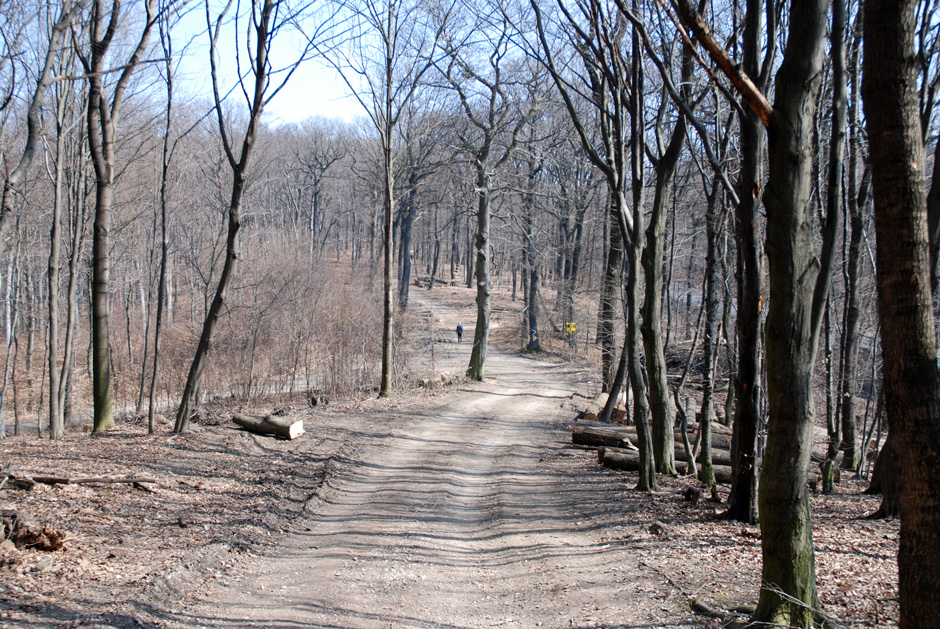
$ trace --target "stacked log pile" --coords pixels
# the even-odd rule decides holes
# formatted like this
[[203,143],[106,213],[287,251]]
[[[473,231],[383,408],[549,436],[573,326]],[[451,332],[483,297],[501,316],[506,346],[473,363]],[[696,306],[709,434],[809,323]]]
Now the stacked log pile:
[[[639,453],[636,427],[617,423],[604,423],[595,421],[609,398],[606,393],[601,393],[588,408],[584,415],[585,420],[577,422],[572,428],[572,444],[597,447],[599,462],[607,468],[628,471],[637,471],[639,467]],[[716,481],[720,483],[730,483],[732,475],[731,462],[731,429],[716,422],[712,422],[712,463],[715,473]],[[677,471],[685,475],[687,467],[686,458],[681,431],[677,430],[674,434],[675,446],[674,455]],[[688,435],[690,443],[696,444],[697,435],[693,432]],[[618,412],[618,420],[622,421],[626,413],[625,408],[622,414]],[[697,458],[702,448],[695,445],[695,453]],[[617,409],[624,404],[625,400],[621,398]]]
[[[615,423],[606,423],[587,420],[576,422],[572,427],[572,444],[597,448],[598,462],[610,469],[635,472],[639,470],[639,453],[636,427]],[[731,428],[717,422],[711,422],[711,459],[717,483],[728,484],[732,483]],[[687,473],[687,456],[682,444],[682,432],[678,429],[674,433],[675,447],[674,452],[675,466],[678,472],[683,475]],[[698,436],[693,429],[688,436],[689,441],[693,446],[697,468],[701,466],[700,459],[701,447],[697,442]],[[810,471],[807,482],[811,488],[816,489],[819,481],[819,475]],[[596,407],[602,408],[607,398],[607,394],[601,394],[589,408],[589,412]]]

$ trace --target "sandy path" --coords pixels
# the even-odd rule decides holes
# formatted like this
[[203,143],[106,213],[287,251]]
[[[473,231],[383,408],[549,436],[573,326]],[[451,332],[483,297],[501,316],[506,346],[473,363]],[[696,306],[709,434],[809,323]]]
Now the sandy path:
[[[568,367],[492,352],[487,361],[487,382],[463,387],[435,405],[404,417],[378,434],[364,430],[317,500],[310,505],[301,532],[288,537],[275,555],[255,558],[242,579],[230,583],[175,620],[187,626],[238,627],[470,627],[651,626],[647,601],[642,617],[633,617],[627,593],[656,575],[643,574],[635,557],[608,540],[620,528],[603,502],[591,500],[595,492],[614,492],[613,478],[568,445],[567,423],[574,413],[562,405],[578,388],[569,379]],[[464,360],[470,345],[448,344],[451,359]],[[445,314],[442,328],[449,327],[453,313]]]

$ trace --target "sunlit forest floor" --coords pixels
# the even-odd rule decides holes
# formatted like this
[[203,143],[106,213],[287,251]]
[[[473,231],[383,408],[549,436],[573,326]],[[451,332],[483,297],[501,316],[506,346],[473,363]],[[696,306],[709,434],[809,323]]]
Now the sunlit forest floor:
[[[29,491],[0,490],[0,510],[18,510],[66,535],[65,547],[52,553],[0,545],[0,625],[120,627],[238,626],[196,614],[243,582],[254,580],[257,566],[269,566],[309,530],[339,479],[354,477],[364,461],[380,461],[389,442],[441,412],[512,383],[506,375],[482,386],[461,380],[474,320],[473,291],[462,287],[442,287],[429,293],[414,291],[402,338],[410,353],[415,385],[387,399],[334,400],[312,407],[295,400],[267,399],[246,408],[233,399],[201,410],[190,435],[172,436],[167,418],[151,436],[142,417],[123,418],[114,431],[91,436],[85,426],[73,427],[60,443],[23,436],[0,441],[0,466],[34,475],[84,477],[105,474],[133,474],[154,480],[139,487],[128,484],[38,485]],[[540,368],[558,370],[574,390],[543,422],[534,457],[548,472],[562,477],[579,500],[555,518],[563,544],[585,550],[555,556],[551,571],[529,565],[532,556],[503,557],[506,573],[522,566],[552,592],[551,601],[523,578],[510,598],[518,613],[500,615],[507,602],[446,623],[401,610],[373,609],[374,615],[330,626],[534,626],[536,617],[543,626],[617,627],[716,626],[721,622],[691,610],[694,600],[725,611],[756,602],[760,576],[760,529],[713,518],[724,506],[703,500],[693,506],[682,500],[681,491],[694,480],[663,478],[654,494],[633,491],[637,475],[601,468],[592,449],[571,445],[569,426],[597,392],[596,348],[580,347],[569,365],[567,344],[556,339],[540,357]],[[881,499],[864,495],[865,481],[844,478],[832,496],[812,495],[818,585],[824,612],[837,627],[897,627],[897,522],[867,520]],[[230,421],[232,411],[266,413],[280,407],[305,422],[306,433],[292,442],[241,432]],[[521,337],[521,306],[504,286],[495,292],[493,355],[516,356]],[[482,572],[473,578],[495,588],[502,576]],[[456,319],[465,325],[464,345],[454,343]],[[564,575],[561,583],[547,583],[554,571]],[[438,384],[442,372],[450,384]]]

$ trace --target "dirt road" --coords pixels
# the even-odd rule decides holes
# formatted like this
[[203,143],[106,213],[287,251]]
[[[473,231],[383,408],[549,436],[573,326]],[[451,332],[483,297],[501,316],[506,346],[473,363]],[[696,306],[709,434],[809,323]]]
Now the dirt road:
[[[160,478],[150,491],[130,487],[38,486],[30,492],[4,492],[12,507],[68,530],[67,547],[53,554],[0,547],[0,627],[84,626],[104,629],[366,627],[702,627],[711,621],[689,611],[696,598],[722,610],[757,601],[761,547],[757,527],[712,518],[724,505],[684,503],[680,494],[690,479],[659,478],[660,492],[633,492],[636,476],[599,467],[594,452],[571,446],[569,426],[592,392],[587,381],[597,368],[533,360],[493,347],[487,362],[487,381],[396,394],[392,398],[353,400],[293,410],[306,421],[307,435],[291,443],[235,430],[223,410],[206,416],[185,438],[130,423],[95,439],[74,431],[62,442],[21,438],[0,443],[0,462],[36,473],[85,476],[104,460],[116,472]],[[895,627],[897,523],[874,523],[857,515],[877,507],[878,497],[861,496],[861,482],[843,481],[836,496],[813,496],[818,582],[827,611],[845,626]],[[404,324],[409,369],[423,377],[444,370],[456,375],[466,367],[472,334],[469,289],[450,288],[412,297],[414,308]],[[519,312],[509,312],[506,298],[494,313],[495,339],[514,347]],[[465,343],[456,344],[456,321],[465,324]]]
[[[572,381],[572,368],[490,350],[486,383],[465,385],[439,403],[407,415],[405,422],[386,425],[386,431],[364,431],[305,515],[302,531],[288,538],[275,555],[254,559],[244,575],[177,619],[181,625],[215,627],[463,627],[660,626],[661,608],[651,615],[648,601],[633,606],[625,595],[628,580],[650,592],[650,580],[662,582],[659,576],[640,569],[636,554],[617,549],[616,535],[624,531],[610,507],[610,495],[621,490],[614,478],[570,447],[568,426],[584,397],[572,402],[580,387]],[[473,329],[466,330],[464,344],[440,343],[437,359],[446,364],[466,365]],[[435,307],[434,315],[438,330],[453,330],[459,313]],[[668,615],[684,615],[678,599]]]

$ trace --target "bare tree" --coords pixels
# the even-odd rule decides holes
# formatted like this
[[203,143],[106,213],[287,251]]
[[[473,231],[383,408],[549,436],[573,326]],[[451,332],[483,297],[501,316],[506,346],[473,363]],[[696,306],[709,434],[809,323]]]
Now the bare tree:
[[446,46],[447,60],[440,70],[455,93],[468,124],[456,131],[460,147],[470,158],[475,178],[476,205],[475,266],[477,318],[467,376],[474,380],[483,380],[488,341],[491,306],[491,208],[493,175],[509,160],[516,148],[520,134],[537,112],[541,95],[538,91],[537,70],[527,66],[524,59],[520,59],[512,37],[512,22],[504,6],[495,5],[470,16],[470,22],[450,31]]
[[400,149],[396,144],[396,130],[402,117],[432,64],[442,30],[447,24],[447,9],[443,10],[438,25],[432,27],[429,14],[418,0],[383,0],[379,2],[347,2],[345,23],[349,25],[349,38],[346,46],[337,48],[326,58],[340,73],[355,98],[359,101],[378,134],[381,147],[382,175],[382,195],[384,211],[384,237],[382,370],[379,395],[384,398],[392,393],[394,303],[393,299],[394,223],[396,196],[395,185],[396,165]]
[[689,0],[679,0],[681,18],[768,129],[770,178],[763,196],[767,211],[767,253],[769,261],[770,297],[766,330],[769,412],[767,449],[761,474],[758,502],[762,535],[763,564],[761,597],[752,620],[759,622],[782,622],[806,628],[814,624],[819,604],[815,581],[815,563],[806,479],[813,442],[814,409],[811,381],[823,312],[827,303],[839,216],[826,216],[821,251],[817,259],[813,241],[811,203],[813,130],[822,75],[828,3],[823,0],[796,0],[791,4],[786,52],[776,78],[775,101],[772,108],[763,93],[742,69],[733,63]]
[[[177,411],[174,432],[180,433],[188,431],[190,417],[207,359],[213,332],[225,306],[239,254],[239,236],[243,198],[249,177],[252,157],[264,108],[290,78],[299,64],[307,58],[322,34],[320,30],[310,36],[306,45],[291,62],[283,67],[275,67],[271,58],[272,47],[278,35],[298,21],[310,5],[293,6],[282,0],[252,0],[247,16],[238,14],[235,0],[230,0],[213,20],[209,3],[204,4],[210,45],[210,65],[215,109],[219,132],[227,164],[232,172],[232,186],[228,204],[225,258],[213,299],[206,313],[199,340]],[[244,42],[248,58],[248,68],[244,70],[239,63],[237,85],[247,105],[247,121],[237,153],[232,136],[231,123],[226,118],[218,68],[219,36],[233,6],[236,6],[234,18],[236,26],[244,20],[250,21],[248,40]],[[242,51],[237,51],[236,58],[240,60]]]
[[[5,168],[2,195],[0,199],[0,253],[3,253],[9,233],[16,220],[16,189],[24,180],[34,157],[37,143],[42,132],[40,116],[47,90],[54,79],[54,64],[69,28],[87,4],[87,0],[63,0],[52,23],[44,53],[40,55],[40,65],[35,84],[31,86],[26,113],[26,136],[18,159],[11,160],[9,156],[4,155]],[[10,64],[12,72],[16,73],[13,59],[20,51],[11,49],[2,51],[1,64]],[[15,88],[15,78],[11,83],[8,94],[0,96],[3,110],[8,105]],[[8,39],[4,37],[6,44],[12,46],[17,38]],[[11,170],[8,166],[11,162],[15,164]]]
[[[560,94],[588,157],[607,179],[612,212],[618,223],[621,238],[629,263],[625,300],[627,326],[621,358],[610,390],[611,394],[603,416],[609,418],[627,374],[633,391],[634,421],[638,430],[640,454],[639,490],[654,490],[657,486],[654,466],[652,437],[647,421],[649,414],[646,379],[640,360],[640,338],[639,269],[642,249],[644,191],[641,107],[642,82],[640,74],[639,36],[610,4],[599,0],[581,0],[569,11],[564,3],[559,3],[567,39],[571,42],[584,69],[580,74],[572,66],[562,73],[549,40],[541,11],[535,2],[531,3],[536,16],[539,41],[546,65]],[[585,123],[575,98],[587,100],[597,119],[597,139]],[[632,33],[630,59],[626,55],[625,40]],[[632,188],[632,204],[627,202],[627,191]]]
[[[144,23],[131,55],[114,70],[108,65],[114,62],[111,48],[119,28],[123,23],[121,0],[112,0],[109,7],[104,0],[93,0],[89,28],[89,41],[87,50],[79,50],[78,55],[84,69],[88,87],[87,125],[88,143],[96,178],[96,201],[93,234],[92,319],[94,431],[99,432],[114,427],[109,328],[110,294],[110,235],[115,173],[115,155],[116,135],[128,85],[147,47],[152,29],[156,22],[156,0],[148,0],[144,5]],[[105,80],[115,72],[119,75],[114,85],[107,85]]]
[[[59,81],[55,87],[55,147],[51,150],[53,167],[49,170],[48,175],[53,184],[53,197],[50,236],[50,246],[47,270],[48,292],[48,332],[49,406],[50,438],[58,439],[64,436],[65,423],[64,410],[64,399],[65,387],[59,384],[67,378],[69,361],[64,361],[61,371],[58,364],[59,348],[59,299],[62,210],[68,206],[69,192],[67,188],[66,169],[74,151],[69,151],[69,142],[81,120],[81,111],[76,111],[81,105],[75,94],[75,83],[71,81]],[[70,74],[76,61],[73,49],[62,47],[57,59],[57,75]],[[74,296],[70,290],[69,296],[74,301]]]

